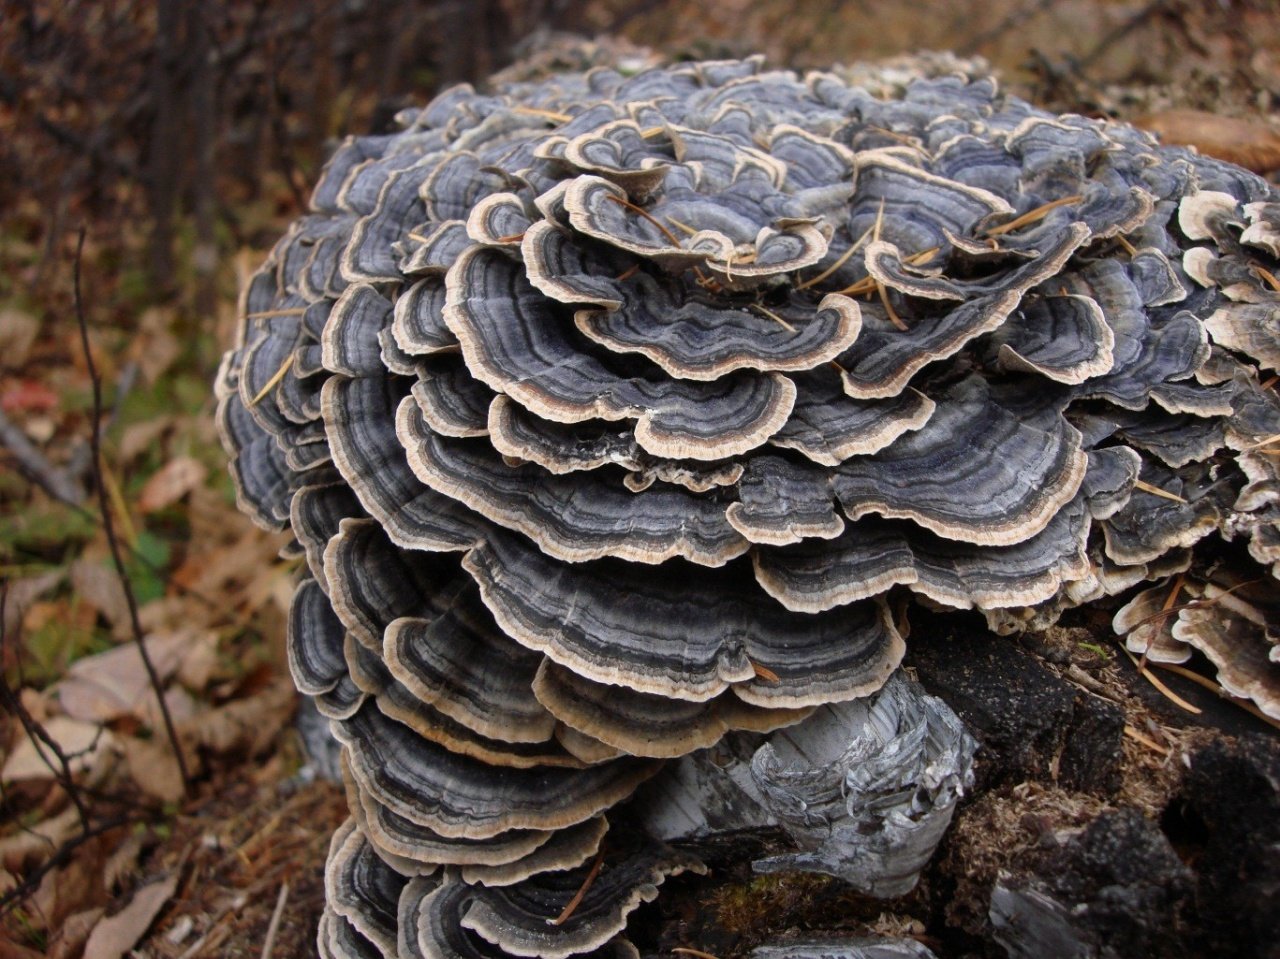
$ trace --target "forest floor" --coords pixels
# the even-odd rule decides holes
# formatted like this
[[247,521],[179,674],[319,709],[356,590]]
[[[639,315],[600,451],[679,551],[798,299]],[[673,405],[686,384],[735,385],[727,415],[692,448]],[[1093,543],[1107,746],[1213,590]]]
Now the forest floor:
[[[0,742],[0,957],[242,957],[311,955],[323,895],[322,868],[330,832],[345,818],[345,797],[308,764],[293,719],[296,707],[283,647],[284,619],[298,562],[278,558],[284,537],[256,529],[239,513],[214,426],[210,382],[236,326],[237,290],[293,217],[333,135],[366,129],[388,110],[387,98],[345,87],[355,70],[332,78],[328,100],[304,96],[312,49],[290,47],[251,18],[254,5],[227,3],[251,42],[227,55],[219,95],[229,112],[237,85],[271,95],[251,130],[242,105],[216,128],[217,176],[201,187],[199,166],[177,173],[166,202],[153,141],[165,104],[129,112],[148,76],[119,65],[95,91],[92,68],[158,44],[164,26],[126,14],[77,25],[55,11],[0,43],[0,167],[18,172],[0,191],[0,639],[4,723]],[[668,56],[767,53],[774,63],[807,67],[935,47],[986,56],[1014,91],[1050,109],[1120,117],[1272,175],[1280,168],[1280,23],[1272,3],[916,3],[907,18],[889,3],[731,2],[579,4],[583,31],[602,25]],[[994,868],[982,830],[1017,834],[1028,811],[1126,804],[1157,811],[1172,792],[1180,760],[1207,736],[1146,685],[1116,651],[1070,642],[1055,674],[1084,673],[1125,708],[1124,785],[1110,799],[1073,798],[1051,783],[1008,784],[985,795],[947,852],[977,875]],[[646,914],[650,946],[739,955],[771,932],[819,927],[837,906],[849,927],[930,937],[928,890],[888,905],[850,896],[822,879],[760,880],[731,872]],[[1254,722],[1194,690],[1177,689],[1205,705],[1210,725],[1236,732]],[[274,62],[290,55],[293,87],[262,86]],[[154,693],[158,682],[186,764],[180,769]],[[439,77],[395,76],[421,103]],[[176,140],[199,152],[198,123]],[[94,428],[101,430],[102,459],[95,465]],[[156,208],[169,210],[168,227],[157,229]],[[143,636],[155,677],[137,651]],[[257,147],[251,168],[236,159]]]

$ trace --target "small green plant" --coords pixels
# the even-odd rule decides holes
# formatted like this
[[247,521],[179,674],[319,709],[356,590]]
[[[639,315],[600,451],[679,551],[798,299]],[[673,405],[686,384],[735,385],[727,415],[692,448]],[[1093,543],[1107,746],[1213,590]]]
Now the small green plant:
[[1091,642],[1078,642],[1078,647],[1092,653],[1104,662],[1109,662],[1112,656],[1111,651],[1099,644]]

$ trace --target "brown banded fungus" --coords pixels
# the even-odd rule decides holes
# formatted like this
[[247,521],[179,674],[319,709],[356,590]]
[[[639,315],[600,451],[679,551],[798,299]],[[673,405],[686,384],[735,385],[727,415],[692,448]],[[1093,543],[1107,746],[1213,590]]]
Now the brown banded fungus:
[[[325,167],[311,205],[244,290],[239,337],[217,374],[218,422],[242,508],[262,526],[291,530],[306,565],[288,622],[289,667],[340,740],[352,821],[334,839],[318,946],[324,956],[636,955],[621,936],[629,911],[695,860],[660,843],[756,824],[783,825],[798,848],[763,867],[822,869],[881,896],[910,889],[966,784],[973,745],[950,712],[893,675],[905,647],[887,593],[980,612],[1000,631],[1047,624],[1065,609],[1169,578],[1207,541],[1269,587],[1280,558],[1280,406],[1272,386],[1280,353],[1279,200],[1265,181],[1119,125],[1043,114],[979,78],[918,79],[898,97],[879,98],[831,74],[768,71],[757,60],[676,65],[628,77],[607,68],[479,93],[463,85],[402,116],[401,133],[348,139]],[[1140,593],[1115,621],[1151,659],[1206,655],[1227,690],[1277,716],[1274,604],[1200,577],[1190,607],[1162,620],[1166,592]],[[698,762],[712,744],[737,758],[738,779]]]

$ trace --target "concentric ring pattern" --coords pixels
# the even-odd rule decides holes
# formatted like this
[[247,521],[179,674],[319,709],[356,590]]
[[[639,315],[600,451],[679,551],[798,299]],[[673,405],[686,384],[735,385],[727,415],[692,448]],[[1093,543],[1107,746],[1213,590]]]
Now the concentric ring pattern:
[[[1130,126],[1048,115],[962,75],[914,82],[900,99],[880,100],[828,73],[769,72],[751,61],[684,64],[628,77],[607,68],[483,94],[459,86],[401,117],[402,133],[348,139],[330,160],[305,215],[278,244],[243,294],[243,330],[218,374],[219,422],[243,509],[264,527],[290,529],[306,565],[289,620],[289,664],[340,740],[353,819],[334,840],[319,947],[327,955],[634,955],[621,935],[628,915],[670,874],[700,867],[689,855],[610,829],[610,811],[672,758],[713,744],[729,730],[767,731],[799,722],[815,707],[872,694],[896,668],[905,647],[885,596],[892,590],[945,608],[978,608],[1001,630],[1049,621],[1062,610],[1186,568],[1190,547],[1217,532],[1269,569],[1280,560],[1279,405],[1269,383],[1280,359],[1280,200],[1259,177],[1155,142]],[[1264,623],[1218,639],[1244,693],[1276,715],[1277,667]]]

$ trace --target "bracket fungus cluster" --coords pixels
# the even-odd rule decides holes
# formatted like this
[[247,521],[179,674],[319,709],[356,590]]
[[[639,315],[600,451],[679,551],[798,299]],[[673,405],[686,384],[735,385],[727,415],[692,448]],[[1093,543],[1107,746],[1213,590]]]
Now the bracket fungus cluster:
[[[402,132],[348,139],[327,164],[311,204],[244,291],[242,333],[218,374],[219,422],[243,509],[264,526],[292,531],[292,554],[305,559],[288,626],[289,665],[340,741],[352,819],[333,840],[319,948],[329,956],[631,956],[626,916],[672,874],[701,868],[660,803],[674,803],[695,751],[726,742],[741,751],[763,815],[787,828],[800,851],[771,865],[822,868],[888,896],[909,888],[965,784],[973,744],[945,707],[906,684],[880,691],[903,656],[902,620],[888,594],[985,614],[1000,631],[1049,622],[1063,610],[1186,570],[1193,545],[1210,536],[1271,576],[1280,560],[1279,404],[1272,386],[1280,355],[1280,200],[1263,180],[1119,125],[1048,115],[963,75],[916,81],[899,98],[879,99],[829,73],[770,72],[758,60],[683,64],[627,77],[609,68],[481,93],[462,85],[401,116]],[[1243,599],[1186,610],[1152,654],[1189,642],[1207,651],[1229,687],[1278,717],[1275,637],[1258,607]],[[840,762],[813,775],[791,767],[807,749]],[[1137,613],[1116,618],[1131,640],[1152,621]],[[877,845],[876,809],[898,832]],[[882,735],[874,749],[858,738],[867,721]],[[1197,596],[1232,591],[1206,575]],[[853,746],[831,745],[839,721]]]

